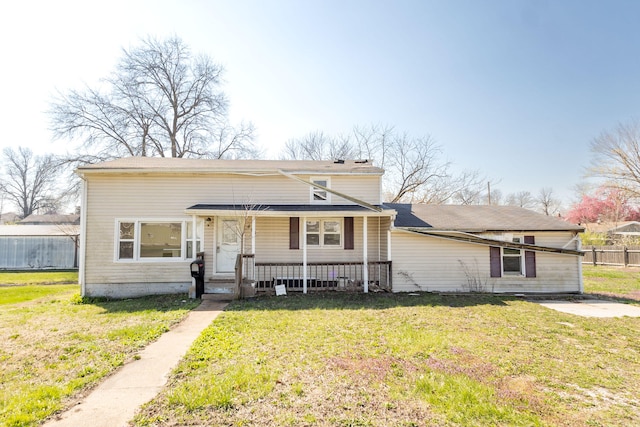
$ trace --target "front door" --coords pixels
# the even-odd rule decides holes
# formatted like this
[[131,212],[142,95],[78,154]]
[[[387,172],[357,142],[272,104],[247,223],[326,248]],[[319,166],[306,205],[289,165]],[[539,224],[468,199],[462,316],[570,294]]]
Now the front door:
[[220,273],[227,272],[234,272],[235,264],[237,256],[240,252],[240,231],[238,227],[239,219],[218,217],[216,257],[216,271]]

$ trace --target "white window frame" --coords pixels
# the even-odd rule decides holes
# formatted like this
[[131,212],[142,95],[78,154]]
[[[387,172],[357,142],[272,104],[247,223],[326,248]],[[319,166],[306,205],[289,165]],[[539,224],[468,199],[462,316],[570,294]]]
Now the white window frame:
[[[306,236],[307,247],[312,248],[330,248],[334,249],[343,248],[344,244],[344,222],[342,218],[306,218],[306,223],[304,229],[306,231],[307,237]],[[333,245],[329,245],[324,243],[324,238],[325,234],[339,234],[339,244]],[[326,233],[324,226],[326,222],[337,222],[340,228],[339,233]],[[319,231],[316,233],[309,233],[308,228],[308,222],[315,222],[319,222]],[[317,245],[313,244],[309,244],[308,234],[318,234],[319,238],[319,242]]]
[[[501,256],[502,272],[503,276],[526,276],[525,267],[524,251],[521,249],[516,249],[501,247]],[[505,263],[504,261],[505,257],[510,258],[514,258],[519,257],[520,263],[520,272],[508,271],[505,270]],[[523,236],[515,236],[508,240],[514,243],[523,243]],[[513,254],[505,253],[505,250],[509,250],[518,251],[518,254]]]
[[[331,193],[327,191],[314,186],[310,187],[310,202],[313,204],[331,204]],[[310,182],[314,184],[317,183],[320,185],[322,185],[327,188],[331,188],[331,181],[330,177],[321,177],[317,176],[310,178]],[[324,199],[317,200],[315,196],[324,197]],[[326,185],[323,185],[322,182],[326,183]]]
[[[187,240],[192,241],[192,237],[187,239],[187,223],[192,223],[192,218],[117,218],[115,222],[114,247],[114,262],[119,263],[164,262],[183,262],[190,259],[195,259],[197,251],[194,250],[191,257],[187,257]],[[140,257],[141,233],[141,225],[150,223],[181,223],[180,242],[180,256],[176,257]],[[120,223],[134,223],[134,238],[122,240],[120,238]],[[133,242],[133,258],[120,258],[120,245],[121,241],[128,242]],[[203,219],[196,220],[196,234],[201,250],[204,246],[202,233],[204,229],[203,223]]]

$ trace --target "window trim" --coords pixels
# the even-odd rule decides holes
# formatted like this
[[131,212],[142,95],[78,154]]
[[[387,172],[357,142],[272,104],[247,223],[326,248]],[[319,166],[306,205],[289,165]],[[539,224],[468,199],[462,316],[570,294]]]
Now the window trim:
[[[192,223],[192,218],[151,218],[147,217],[135,218],[128,217],[126,218],[115,218],[114,249],[114,262],[119,263],[134,263],[183,262],[187,260],[195,259],[197,251],[192,249],[193,257],[187,257],[187,253],[188,239],[191,243],[193,239],[188,237],[187,232],[188,223]],[[142,224],[147,224],[150,223],[181,223],[180,250],[181,256],[177,257],[140,257],[141,242],[140,237]],[[124,239],[125,242],[133,242],[133,258],[120,258],[120,223],[134,223],[134,239]],[[204,239],[202,235],[198,236],[198,231],[204,231],[204,226],[200,227],[200,223],[205,221],[199,218],[196,222],[196,241],[200,243],[200,248],[204,248]]]
[[[310,190],[310,204],[331,204],[331,193],[327,191],[311,185]],[[326,183],[326,185],[322,185],[327,188],[331,188],[331,177],[310,176],[310,181],[312,184],[316,184],[316,182],[322,181]],[[325,193],[325,200],[316,200],[315,195],[319,193]]]
[[[344,222],[343,218],[306,218],[305,231],[307,235],[306,241],[308,248],[331,249],[344,249],[344,236],[345,232],[344,227]],[[326,233],[333,235],[338,234],[340,238],[340,243],[336,245],[328,245],[324,243],[325,230],[324,225],[325,222],[337,222],[340,228],[339,233]],[[308,234],[309,234],[307,223],[317,221],[319,222],[319,232],[314,234],[318,234],[319,238],[319,244],[315,245],[309,244]]]
[[[517,249],[501,247],[502,276],[526,276],[525,270],[524,259],[524,251],[521,249]],[[519,263],[520,267],[518,272],[510,271],[505,271],[505,258],[519,258]],[[522,236],[514,236],[509,240],[514,243],[522,243]],[[508,250],[509,251],[517,251],[517,254],[508,254],[504,252]]]

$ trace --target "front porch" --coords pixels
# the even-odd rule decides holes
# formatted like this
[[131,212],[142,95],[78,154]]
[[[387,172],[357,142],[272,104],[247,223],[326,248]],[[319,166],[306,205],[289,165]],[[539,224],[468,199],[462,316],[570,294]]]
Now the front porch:
[[385,291],[390,292],[392,288],[392,261],[346,262],[310,262],[306,263],[298,262],[255,262],[255,254],[245,254],[241,256],[242,262],[242,275],[236,274],[238,288],[242,283],[250,283],[257,292],[273,292],[276,285],[284,285],[287,291],[294,291],[306,293],[308,291]]

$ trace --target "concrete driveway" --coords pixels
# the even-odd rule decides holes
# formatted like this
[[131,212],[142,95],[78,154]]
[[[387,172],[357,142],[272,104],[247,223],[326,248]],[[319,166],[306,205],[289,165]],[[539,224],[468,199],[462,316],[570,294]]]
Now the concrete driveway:
[[630,317],[640,317],[640,307],[638,306],[603,300],[588,299],[586,300],[578,300],[570,301],[554,300],[534,301],[545,307],[559,311],[586,317],[592,317],[605,318],[629,316]]

